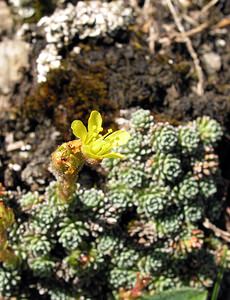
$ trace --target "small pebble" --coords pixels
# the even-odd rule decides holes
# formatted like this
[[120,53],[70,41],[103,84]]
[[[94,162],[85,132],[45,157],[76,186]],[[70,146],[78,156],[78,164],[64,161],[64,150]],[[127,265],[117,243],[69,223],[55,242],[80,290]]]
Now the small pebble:
[[209,53],[205,53],[202,58],[202,61],[204,65],[204,67],[206,71],[209,75],[212,75],[220,71],[222,65],[221,60],[221,59],[220,55],[214,52],[207,52]]
[[21,170],[21,166],[18,164],[13,164],[9,163],[9,165],[8,165],[10,169],[11,169],[16,172],[19,172]]
[[30,144],[25,144],[27,145],[23,145],[20,150],[23,151],[30,151],[32,147]]
[[219,47],[225,47],[226,45],[226,41],[223,39],[217,39],[216,42],[216,46]]
[[8,152],[14,151],[20,149],[25,146],[23,141],[19,141],[15,142],[7,144],[6,149],[7,153]]

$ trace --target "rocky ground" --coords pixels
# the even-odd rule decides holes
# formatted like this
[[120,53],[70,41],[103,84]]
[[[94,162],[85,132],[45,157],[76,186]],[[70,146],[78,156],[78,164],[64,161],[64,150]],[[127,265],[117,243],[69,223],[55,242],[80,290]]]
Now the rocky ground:
[[[98,1],[92,6],[93,1],[10,1],[0,1],[0,155],[0,181],[10,190],[44,190],[44,186],[52,177],[48,170],[49,158],[51,153],[59,143],[70,138],[70,124],[73,119],[86,117],[92,109],[99,109],[106,118],[106,125],[116,127],[119,119],[120,110],[141,107],[151,109],[156,120],[166,120],[175,125],[202,115],[208,115],[220,121],[226,133],[219,148],[220,159],[223,177],[227,185],[230,178],[230,165],[229,161],[230,137],[228,133],[230,128],[230,72],[229,68],[230,58],[230,1],[174,0],[148,0]],[[81,175],[84,182],[90,182],[89,176],[95,177],[95,170],[88,170]]]

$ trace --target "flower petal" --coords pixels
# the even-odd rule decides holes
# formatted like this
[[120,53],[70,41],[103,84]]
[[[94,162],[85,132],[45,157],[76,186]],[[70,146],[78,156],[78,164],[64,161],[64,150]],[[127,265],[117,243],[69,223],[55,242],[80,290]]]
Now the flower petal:
[[120,154],[121,153],[112,152],[101,156],[101,158],[122,158],[120,159],[124,158],[124,155]]
[[97,134],[103,130],[102,125],[102,119],[101,114],[97,111],[92,111],[89,118],[88,123],[88,130],[89,134],[93,133],[97,133]]
[[92,158],[98,160],[102,160],[102,157],[96,154],[91,151],[91,147],[87,145],[83,145],[82,148],[82,152],[84,156],[88,158]]
[[109,141],[113,143],[113,146],[119,146],[125,144],[126,144],[130,137],[130,135],[127,131],[123,130],[118,130],[111,134],[107,137],[106,136],[105,141]]
[[104,146],[105,142],[102,140],[97,140],[91,144],[90,145],[91,151],[96,154],[100,154],[99,153]]
[[74,135],[82,140],[82,142],[84,142],[87,136],[87,130],[85,126],[82,122],[83,121],[77,120],[76,120],[72,122],[71,127],[72,130]]
[[110,152],[113,147],[113,143],[109,141],[104,141],[104,142],[101,147],[100,152],[99,150],[98,155],[103,155]]

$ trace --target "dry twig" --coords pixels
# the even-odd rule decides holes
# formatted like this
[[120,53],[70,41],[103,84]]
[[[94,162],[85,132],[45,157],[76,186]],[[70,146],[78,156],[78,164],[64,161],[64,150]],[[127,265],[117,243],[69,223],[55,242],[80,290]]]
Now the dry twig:
[[208,229],[212,230],[216,236],[221,238],[227,242],[230,243],[230,233],[221,229],[217,227],[213,224],[211,223],[209,219],[206,218],[204,222],[203,221],[203,226]]
[[179,42],[183,41],[183,37],[186,36],[186,37],[190,37],[194,35],[196,35],[196,34],[201,32],[207,28],[208,28],[209,24],[209,22],[205,22],[192,29],[188,31],[184,32],[184,34],[182,38],[181,34],[177,34],[176,37],[176,41]]
[[227,207],[226,210],[225,220],[225,224],[227,232],[229,232],[230,234],[230,207]]
[[228,17],[227,17],[223,19],[218,22],[215,27],[218,28],[222,28],[230,26],[230,18]]
[[203,95],[204,91],[203,84],[204,86],[204,77],[202,69],[200,65],[200,61],[197,54],[194,49],[192,43],[190,39],[186,34],[185,30],[183,26],[180,18],[171,0],[166,0],[166,2],[171,13],[173,17],[175,23],[177,27],[181,34],[181,36],[183,40],[186,44],[188,50],[193,60],[195,69],[197,73],[198,79],[198,81],[196,91],[198,95]]
[[212,0],[201,9],[200,14],[201,15],[207,12],[208,10],[219,2],[219,0]]
[[148,42],[150,51],[153,52],[155,51],[155,44],[157,40],[158,42],[159,36],[159,32],[157,23],[154,18],[154,14],[155,10],[152,0],[146,0],[144,3],[143,7],[141,9],[138,5],[138,1],[136,0],[129,0],[129,4],[133,7],[138,17],[138,23],[141,25],[142,31],[148,34]]
[[191,16],[186,14],[182,14],[181,17],[182,19],[192,26],[196,27],[197,25],[198,27],[199,23],[196,18],[193,17],[195,16]]
[[148,40],[150,51],[153,52],[155,51],[155,44],[158,38],[159,34],[158,29],[155,22],[154,21],[154,16],[153,18],[154,13],[154,9],[151,0],[146,0],[143,9],[143,13],[146,17],[147,16],[149,24],[149,35]]

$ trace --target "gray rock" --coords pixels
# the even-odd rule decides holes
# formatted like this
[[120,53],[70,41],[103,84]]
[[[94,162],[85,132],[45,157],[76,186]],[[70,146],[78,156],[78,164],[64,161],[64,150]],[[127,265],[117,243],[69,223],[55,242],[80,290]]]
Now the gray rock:
[[9,8],[5,2],[4,1],[0,1],[0,35],[4,33],[6,33],[11,32],[13,25],[13,21],[11,13]]
[[[44,124],[33,138],[30,143],[37,146],[32,150],[31,149],[32,157],[30,154],[30,161],[27,161],[24,168],[21,173],[21,177],[22,181],[28,185],[32,191],[43,190],[45,183],[46,179],[51,175],[48,169],[50,161],[50,156],[52,152],[53,152],[57,145],[57,141],[60,135],[60,133],[52,126],[51,126],[49,122],[45,122]],[[33,141],[34,138],[34,143]]]
[[0,67],[1,65],[0,72],[0,95],[5,93],[5,95],[9,93],[16,82],[20,81],[22,74],[20,69],[25,68],[28,66],[28,58],[30,47],[26,42],[16,39],[12,40],[8,39],[4,39],[0,44]]
[[221,58],[217,53],[213,52],[209,52],[204,54],[203,55],[202,60],[204,67],[206,71],[209,75],[212,75],[220,71],[222,63],[221,62]]

